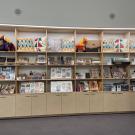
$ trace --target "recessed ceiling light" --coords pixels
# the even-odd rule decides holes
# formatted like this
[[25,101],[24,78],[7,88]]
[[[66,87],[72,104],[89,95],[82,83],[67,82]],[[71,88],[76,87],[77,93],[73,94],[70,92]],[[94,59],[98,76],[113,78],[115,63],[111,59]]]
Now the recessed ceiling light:
[[14,13],[17,15],[21,15],[22,14],[22,10],[18,8],[14,10]]
[[115,13],[110,13],[109,17],[111,18],[109,19],[115,19],[116,15]]

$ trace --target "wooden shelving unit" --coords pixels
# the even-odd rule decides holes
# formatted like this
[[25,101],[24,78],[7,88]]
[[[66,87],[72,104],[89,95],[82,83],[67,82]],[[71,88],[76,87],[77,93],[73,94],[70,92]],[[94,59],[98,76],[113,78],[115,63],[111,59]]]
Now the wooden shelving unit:
[[[133,39],[135,40],[135,28],[130,29],[118,28],[87,28],[49,27],[45,26],[41,27],[37,26],[30,26],[8,25],[0,25],[0,34],[3,34],[5,36],[10,37],[12,43],[15,45],[16,51],[0,51],[0,57],[15,57],[15,63],[1,62],[0,67],[13,67],[15,71],[15,80],[5,80],[0,79],[0,83],[3,84],[7,83],[11,84],[11,83],[15,84],[15,90],[14,94],[0,95],[0,109],[0,117],[19,117],[48,115],[67,114],[95,113],[112,112],[126,112],[135,111],[135,91],[135,86],[131,91],[132,83],[135,79],[131,76],[134,70],[135,62],[134,64],[124,65],[127,76],[124,78],[115,78],[111,77],[105,78],[104,75],[104,69],[106,68],[119,67],[120,65],[111,64],[107,64],[104,62],[106,58],[111,57],[129,58],[131,62],[135,55],[135,50],[130,51],[130,40]],[[36,37],[46,37],[47,41],[49,39],[59,39],[69,38],[73,37],[74,41],[74,52],[66,52],[48,51],[48,42],[47,42],[46,51],[42,52],[32,51],[18,51],[17,44],[17,38],[29,38],[33,39]],[[90,40],[95,40],[100,41],[101,46],[98,52],[76,52],[76,45],[83,37],[86,37]],[[104,50],[103,46],[105,41],[113,38],[114,39],[127,39],[128,48],[125,52],[108,51]],[[40,82],[44,82],[44,92],[42,93],[34,92],[36,93],[20,93],[20,84],[29,82],[28,83]],[[64,92],[64,91],[56,93],[51,91],[51,83],[56,81],[68,81],[72,82],[73,91],[68,92]],[[72,73],[71,78],[51,78],[51,68],[72,68]],[[45,79],[17,79],[20,73],[30,72],[32,70],[46,73]],[[78,82],[88,82],[91,81],[98,81],[99,89],[95,91],[89,89],[89,90],[83,92],[81,91],[77,91]],[[71,56],[73,59],[73,64],[48,64],[48,57],[56,57],[58,56]],[[46,63],[42,63],[42,64],[31,61],[27,63],[19,63],[18,58],[23,56],[32,58],[33,61],[38,55],[44,55]],[[108,84],[113,85],[122,82],[126,82],[128,85],[127,89],[123,91],[106,90],[104,85]],[[97,68],[100,70],[100,74],[98,78],[94,77],[77,78],[75,73],[90,73],[91,68]],[[78,64],[77,60],[82,58],[95,58],[99,59],[100,63]]]

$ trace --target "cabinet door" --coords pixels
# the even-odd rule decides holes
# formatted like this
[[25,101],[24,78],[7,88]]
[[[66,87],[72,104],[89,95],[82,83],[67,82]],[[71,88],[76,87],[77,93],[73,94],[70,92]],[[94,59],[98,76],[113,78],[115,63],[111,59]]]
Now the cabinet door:
[[16,95],[16,110],[15,108],[16,112],[16,116],[30,116],[31,114],[31,95]]
[[14,117],[15,115],[15,96],[14,95],[8,96],[4,95],[6,96],[0,96],[0,117]]
[[130,101],[131,111],[135,111],[135,92],[131,92],[130,95],[131,100]]
[[104,112],[104,107],[103,109],[104,105],[104,94],[100,92],[101,93],[98,92],[94,92],[90,94],[90,112]]
[[131,111],[131,106],[130,102],[131,98],[130,97],[130,93],[128,92],[120,92],[122,93],[118,93],[117,96],[117,111],[120,112],[127,111]]
[[46,112],[46,95],[42,94],[35,94],[33,95],[32,96],[32,115],[44,115]]
[[57,93],[47,93],[47,114],[61,114],[61,94]]
[[85,93],[81,92],[77,92],[76,95],[76,113],[89,113],[89,93],[85,92],[87,93],[83,92]]
[[117,112],[117,94],[115,93],[108,92],[104,92],[104,112]]
[[62,96],[62,113],[65,114],[75,113],[75,93],[63,93]]

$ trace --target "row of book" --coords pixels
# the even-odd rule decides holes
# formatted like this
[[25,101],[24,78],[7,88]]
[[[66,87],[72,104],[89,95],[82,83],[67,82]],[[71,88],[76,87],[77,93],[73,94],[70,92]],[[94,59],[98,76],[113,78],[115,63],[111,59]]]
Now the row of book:
[[6,84],[8,83],[0,83],[0,95],[14,94],[15,92],[15,84],[10,83]]
[[128,91],[129,90],[129,86],[128,83],[124,82],[116,82],[118,83],[114,83],[108,84],[109,83],[104,84],[104,91],[110,91],[115,92]]
[[26,94],[35,93],[44,93],[45,91],[45,87],[44,82],[22,82],[20,86],[19,91],[21,94],[26,93]]
[[76,91],[80,92],[84,92],[87,91],[85,92],[90,91],[100,91],[101,89],[101,82],[99,81],[77,81],[76,86]]
[[119,66],[115,66],[113,67],[104,67],[104,73],[103,71],[104,78],[117,78],[115,79],[119,78],[117,79],[121,78],[122,79],[127,78],[128,75],[125,68]]

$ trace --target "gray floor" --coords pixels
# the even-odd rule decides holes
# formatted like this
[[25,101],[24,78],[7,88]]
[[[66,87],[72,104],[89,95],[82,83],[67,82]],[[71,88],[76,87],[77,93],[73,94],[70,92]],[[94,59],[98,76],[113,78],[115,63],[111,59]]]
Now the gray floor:
[[114,114],[112,115],[97,115],[77,116],[57,117],[36,118],[28,119],[16,119],[4,120],[0,120],[0,135],[135,135],[135,114]]

